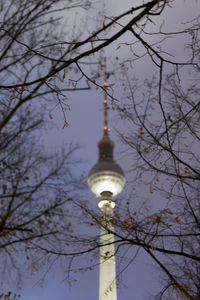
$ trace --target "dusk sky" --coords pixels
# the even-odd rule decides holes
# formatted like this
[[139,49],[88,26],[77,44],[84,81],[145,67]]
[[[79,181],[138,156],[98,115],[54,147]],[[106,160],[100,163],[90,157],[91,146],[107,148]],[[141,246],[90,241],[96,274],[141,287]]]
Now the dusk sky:
[[[81,166],[81,170],[88,173],[91,167],[96,163],[98,155],[97,143],[102,138],[103,110],[102,112],[103,99],[102,95],[99,91],[93,90],[93,91],[73,93],[71,97],[71,111],[69,114],[70,125],[67,129],[61,130],[58,129],[57,133],[51,132],[46,143],[47,144],[61,143],[61,140],[66,140],[71,139],[77,141],[84,146],[81,150],[81,157],[85,160],[85,164]],[[98,267],[92,271],[74,276],[79,280],[70,287],[67,282],[63,280],[64,274],[63,266],[58,266],[53,268],[46,277],[42,285],[38,282],[45,270],[35,276],[31,276],[29,269],[22,290],[18,291],[22,294],[22,300],[52,300],[56,299],[63,300],[68,299],[72,300],[85,299],[89,300],[98,299]],[[153,293],[159,285],[158,284],[156,275],[152,274],[152,262],[141,254],[135,263],[124,272],[123,279],[118,289],[118,300],[130,300],[133,294],[135,299],[140,300],[148,299]],[[116,127],[115,114],[109,109],[110,125],[110,136],[116,142],[117,136],[114,129],[114,124]],[[115,149],[115,154],[116,160],[120,155],[120,143],[116,144]],[[88,195],[92,201],[99,202],[88,190]],[[83,196],[87,196],[87,192]],[[29,263],[26,263],[27,267]]]
[[[75,171],[88,173],[91,168],[97,161],[98,155],[97,143],[101,139],[103,131],[103,93],[93,87],[87,91],[68,92],[70,110],[66,115],[69,126],[62,130],[62,114],[58,111],[53,111],[54,117],[52,121],[57,127],[51,130],[48,135],[44,139],[44,149],[59,149],[67,141],[78,142],[83,148],[76,154],[84,160],[80,166],[80,170]],[[49,271],[42,285],[37,281],[42,277],[43,271],[37,275],[31,276],[28,263],[26,261],[26,265],[22,289],[18,291],[21,295],[21,300],[80,300],[84,299],[89,300],[98,300],[98,266],[95,270],[77,275],[77,281],[70,287],[64,279],[64,267],[57,264]],[[118,289],[118,300],[146,300],[151,298],[157,291],[159,287],[159,276],[156,272],[156,269],[152,267],[152,261],[141,252],[137,259],[124,273],[122,277],[122,282]],[[200,2],[190,1],[176,0],[177,6],[173,9],[169,9],[165,15],[165,21],[170,31],[181,20],[189,20],[200,7]],[[109,109],[109,118],[110,136],[115,142],[115,157],[118,162],[126,174],[129,166],[129,158],[124,157],[120,151],[122,148],[115,129],[124,131],[126,125],[123,121],[118,119],[116,112]],[[135,1],[107,0],[105,8],[107,16],[116,15],[142,2],[139,0]],[[144,64],[141,59],[136,65],[134,72],[134,76],[141,78],[153,75],[155,68],[150,63]],[[169,42],[168,47],[181,57],[182,55],[182,47],[185,41],[180,41],[176,43]],[[123,98],[123,93],[115,78],[111,77],[109,80],[114,86],[118,99]],[[114,64],[110,63],[112,57],[112,53],[117,43],[116,43],[106,50],[104,55],[108,57],[108,68],[113,68]],[[120,60],[130,56],[127,49],[125,48],[116,53]],[[97,201],[89,190],[83,196]],[[13,289],[16,285],[9,282],[8,288]],[[152,198],[152,203],[156,203],[157,199],[153,199],[151,194],[148,196]],[[144,195],[147,195],[146,187],[144,187]],[[127,184],[124,193],[129,188]],[[95,17],[96,11],[94,8],[93,12]],[[137,199],[134,200],[138,206]],[[123,194],[118,197],[123,197]],[[127,174],[128,177],[132,175]]]

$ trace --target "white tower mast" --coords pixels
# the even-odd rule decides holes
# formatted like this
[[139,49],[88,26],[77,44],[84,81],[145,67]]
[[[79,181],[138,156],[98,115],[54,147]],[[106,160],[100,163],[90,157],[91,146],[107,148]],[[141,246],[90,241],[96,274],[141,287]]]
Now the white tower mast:
[[115,200],[112,198],[121,192],[125,183],[125,178],[122,170],[119,165],[115,162],[113,158],[114,142],[109,138],[108,117],[108,102],[106,90],[108,86],[106,82],[106,59],[104,62],[105,69],[104,78],[104,86],[105,90],[104,97],[104,127],[103,132],[104,132],[102,140],[98,143],[99,151],[99,159],[96,165],[91,170],[88,177],[88,183],[91,190],[96,196],[100,198],[98,206],[101,210],[101,216],[100,243],[100,264],[99,287],[99,300],[117,300],[116,277],[114,240],[113,211],[115,204]]

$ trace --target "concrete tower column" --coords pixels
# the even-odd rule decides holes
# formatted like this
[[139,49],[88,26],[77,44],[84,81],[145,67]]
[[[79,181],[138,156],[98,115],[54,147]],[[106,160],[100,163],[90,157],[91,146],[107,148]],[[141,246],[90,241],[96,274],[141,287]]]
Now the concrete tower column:
[[113,212],[114,202],[112,198],[112,193],[108,192],[103,192],[101,199],[99,203],[99,207],[101,208],[101,217],[100,240],[100,244],[103,245],[100,249],[100,260],[99,281],[99,300],[117,300],[116,277],[115,253],[114,246],[114,237]]

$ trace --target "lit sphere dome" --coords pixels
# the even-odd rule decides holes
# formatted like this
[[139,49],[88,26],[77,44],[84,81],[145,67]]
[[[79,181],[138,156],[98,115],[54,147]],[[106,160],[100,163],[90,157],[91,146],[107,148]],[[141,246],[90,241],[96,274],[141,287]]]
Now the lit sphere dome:
[[88,184],[92,192],[98,197],[100,197],[102,192],[108,191],[112,193],[113,197],[119,194],[122,190],[124,186],[125,182],[125,178],[123,172],[119,166],[118,164],[117,164],[113,161],[110,162],[100,162],[95,165],[91,170],[89,174],[88,180]]
[[97,197],[101,197],[101,194],[106,191],[112,193],[112,197],[118,195],[122,190],[124,186],[125,182],[125,177],[123,172],[121,168],[113,159],[113,154],[114,142],[110,140],[108,136],[104,136],[102,140],[98,143],[99,149],[99,161],[94,166],[91,170],[88,177],[88,184],[91,190]]

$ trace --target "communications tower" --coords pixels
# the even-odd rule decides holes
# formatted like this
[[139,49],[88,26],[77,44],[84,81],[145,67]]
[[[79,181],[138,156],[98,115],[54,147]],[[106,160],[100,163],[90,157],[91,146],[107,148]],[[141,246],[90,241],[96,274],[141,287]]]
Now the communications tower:
[[122,191],[125,183],[125,176],[120,166],[115,162],[113,157],[114,143],[109,137],[108,118],[108,106],[107,91],[108,85],[106,82],[106,61],[104,61],[105,68],[104,81],[104,120],[103,137],[98,144],[99,152],[99,157],[98,161],[91,170],[88,177],[88,184],[91,190],[99,199],[98,205],[101,210],[100,246],[100,259],[99,282],[99,300],[117,300],[116,277],[115,255],[114,244],[113,210],[115,206],[115,202],[114,197]]

